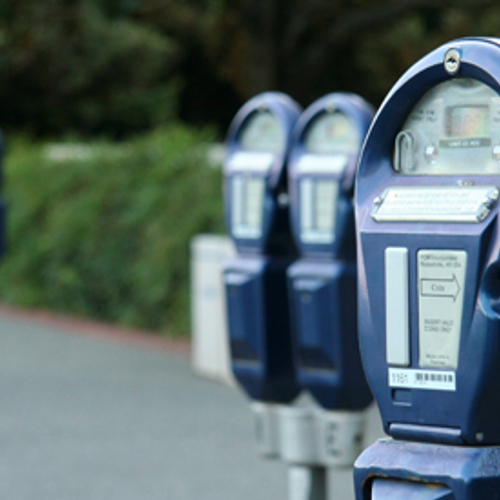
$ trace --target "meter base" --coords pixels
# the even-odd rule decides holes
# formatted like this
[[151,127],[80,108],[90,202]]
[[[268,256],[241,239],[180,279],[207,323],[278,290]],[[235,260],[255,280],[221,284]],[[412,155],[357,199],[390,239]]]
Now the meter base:
[[289,500],[323,500],[327,498],[329,469],[344,469],[351,466],[361,449],[361,438],[365,421],[363,412],[329,411],[311,406],[294,406],[254,401],[251,406],[254,418],[256,442],[259,455],[269,459],[279,459],[288,465]]
[[404,498],[408,500],[479,500],[500,498],[500,447],[468,447],[397,441],[390,439],[381,439],[364,451],[355,463],[354,473],[356,500],[393,500]]
[[251,405],[254,421],[256,443],[259,454],[266,458],[279,458],[285,462],[291,464],[342,468],[351,467],[354,461],[361,451],[361,445],[365,416],[364,412],[332,411],[310,406],[296,406],[254,401]]

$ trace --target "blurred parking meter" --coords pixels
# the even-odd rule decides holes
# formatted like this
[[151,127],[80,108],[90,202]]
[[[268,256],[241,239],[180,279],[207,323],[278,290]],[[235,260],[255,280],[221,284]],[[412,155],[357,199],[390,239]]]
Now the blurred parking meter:
[[359,457],[354,468],[357,500],[411,499],[416,500],[483,500],[500,498],[500,241],[498,211],[500,180],[500,40],[469,38],[448,43],[422,58],[401,77],[384,101],[370,129],[359,165],[355,203],[357,212],[360,344],[365,372],[380,409],[385,431],[394,439],[379,440]]
[[[5,198],[2,196],[0,196],[0,256],[2,256],[6,250],[7,243],[6,238],[6,212],[7,208]],[[5,149],[5,142],[3,134],[0,131],[0,190],[3,186],[3,181],[2,170],[3,160]]]
[[286,159],[292,130],[301,110],[298,104],[285,94],[272,91],[258,95],[245,104],[236,115],[230,127],[227,140],[227,154],[224,167],[225,211],[226,223],[237,250],[237,256],[225,263],[224,278],[226,288],[228,323],[232,368],[235,377],[248,396],[255,402],[252,406],[255,416],[257,444],[261,453],[267,456],[279,456],[277,405],[291,403],[299,393],[294,371],[286,281],[286,269],[296,257],[296,250],[291,233],[288,209]]
[[332,93],[318,100],[305,110],[299,119],[294,130],[288,165],[292,228],[300,258],[288,270],[297,376],[301,387],[309,392],[324,410],[310,408],[316,427],[316,463],[323,471],[322,480],[326,481],[326,467],[351,467],[360,450],[364,409],[372,402],[372,396],[363,373],[359,353],[357,329],[356,259],[353,199],[353,186],[358,156],[366,133],[373,117],[373,108],[359,96],[346,93]]

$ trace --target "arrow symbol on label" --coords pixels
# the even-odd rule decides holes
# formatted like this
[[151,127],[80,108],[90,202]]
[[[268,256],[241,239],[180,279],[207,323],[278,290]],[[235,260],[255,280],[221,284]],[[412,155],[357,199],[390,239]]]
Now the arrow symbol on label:
[[454,273],[452,279],[421,279],[421,289],[420,294],[424,297],[450,297],[455,301],[461,289]]

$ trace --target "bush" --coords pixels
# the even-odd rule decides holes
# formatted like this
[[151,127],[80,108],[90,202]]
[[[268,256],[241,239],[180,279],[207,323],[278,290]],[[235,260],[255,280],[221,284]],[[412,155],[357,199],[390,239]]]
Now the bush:
[[48,147],[21,139],[11,141],[5,163],[8,210],[8,250],[0,269],[0,297],[3,301],[26,307],[42,307],[131,326],[160,330],[173,334],[188,332],[189,276],[189,242],[194,233],[222,231],[221,171],[207,165],[206,148],[212,136],[206,132],[197,132],[177,125],[119,145],[103,142],[82,146]]

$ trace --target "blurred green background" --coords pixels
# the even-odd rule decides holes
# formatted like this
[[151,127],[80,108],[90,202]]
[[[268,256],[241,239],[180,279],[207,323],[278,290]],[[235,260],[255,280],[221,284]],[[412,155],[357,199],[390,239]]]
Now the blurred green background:
[[410,65],[441,43],[463,36],[500,36],[500,7],[491,1],[373,0],[77,0],[0,0],[0,125],[8,143],[4,160],[4,193],[8,201],[8,250],[0,268],[0,300],[23,307],[42,308],[178,335],[189,332],[189,240],[198,232],[223,232],[220,170],[209,163],[207,152],[211,144],[222,141],[231,118],[244,101],[263,90],[284,90],[305,106],[330,91],[353,91],[378,105],[395,81]]

